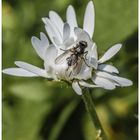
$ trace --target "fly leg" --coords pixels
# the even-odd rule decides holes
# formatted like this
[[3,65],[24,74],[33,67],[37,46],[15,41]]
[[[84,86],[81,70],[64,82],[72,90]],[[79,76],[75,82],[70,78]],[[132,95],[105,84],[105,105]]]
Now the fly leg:
[[82,57],[82,58],[87,66],[90,67],[87,63],[86,60],[88,60],[87,57],[88,51],[85,51],[84,54],[86,56]]
[[[66,58],[67,62],[68,63],[70,59],[70,57]],[[69,64],[68,67],[66,70],[67,72],[69,68]]]
[[69,61],[70,59],[70,57],[67,57],[66,60]]
[[64,51],[68,51],[61,48],[60,49],[60,50]]
[[69,78],[71,76],[72,72],[72,70],[69,75]]
[[87,58],[85,61],[85,58],[83,57],[80,58],[83,59],[85,63],[88,67],[90,67],[87,63],[86,60],[89,60]]
[[69,65],[68,68],[65,70],[68,71],[69,69]]
[[[68,71],[70,67],[69,64],[66,70],[68,73]],[[72,71],[70,71],[69,76],[69,78],[72,73]],[[70,58],[67,58],[67,62],[69,59]]]
[[[60,48],[60,50],[64,51],[68,51],[69,50],[67,50]],[[75,50],[70,49],[69,51],[72,52],[75,52]]]
[[88,51],[86,51],[84,52],[85,56],[85,60],[89,60],[87,58]]
[[[67,73],[70,67],[69,65],[68,68],[66,69]],[[70,77],[72,73],[72,71],[70,71],[69,76]]]

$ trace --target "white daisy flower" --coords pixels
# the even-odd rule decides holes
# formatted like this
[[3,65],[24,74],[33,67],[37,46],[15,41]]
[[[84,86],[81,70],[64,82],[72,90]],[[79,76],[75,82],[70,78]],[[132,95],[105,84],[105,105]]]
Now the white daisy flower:
[[[74,9],[71,5],[68,7],[66,16],[67,20],[66,24],[56,12],[52,11],[49,12],[49,18],[46,17],[42,19],[45,24],[45,27],[52,44],[50,44],[45,34],[40,32],[40,40],[36,37],[32,37],[31,41],[34,48],[36,52],[44,62],[44,69],[39,68],[25,62],[17,61],[15,63],[19,68],[12,68],[4,69],[3,72],[4,73],[11,75],[29,77],[36,77],[41,76],[50,79],[67,81],[72,84],[72,87],[77,94],[80,95],[83,93],[81,87],[90,87],[88,88],[101,87],[107,89],[113,89],[117,86],[129,86],[133,84],[130,80],[116,76],[115,74],[118,74],[118,70],[114,67],[106,64],[101,64],[108,60],[117,53],[120,48],[120,44],[114,46],[105,53],[102,58],[98,60],[96,46],[91,39],[93,35],[94,29],[94,8],[93,3],[91,0],[87,5],[84,18],[83,29],[79,28],[77,24],[76,15]],[[91,80],[91,82],[87,84],[86,80]],[[94,86],[93,82],[96,84]]]

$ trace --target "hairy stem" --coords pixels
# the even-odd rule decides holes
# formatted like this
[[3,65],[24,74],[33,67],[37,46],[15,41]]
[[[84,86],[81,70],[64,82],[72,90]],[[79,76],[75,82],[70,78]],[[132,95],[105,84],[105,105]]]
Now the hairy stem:
[[96,112],[94,103],[93,98],[91,94],[89,89],[86,89],[83,94],[82,97],[84,101],[86,108],[86,109],[89,114],[94,125],[97,132],[97,135],[96,140],[107,140],[107,138],[101,124]]

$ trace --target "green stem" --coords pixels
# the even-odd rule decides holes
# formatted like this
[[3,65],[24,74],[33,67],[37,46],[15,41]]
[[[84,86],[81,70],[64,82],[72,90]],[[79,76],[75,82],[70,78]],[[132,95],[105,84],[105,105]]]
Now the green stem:
[[97,135],[96,140],[101,140],[99,139],[106,140],[107,140],[107,138],[101,124],[96,112],[94,103],[93,98],[89,90],[90,89],[86,89],[82,96],[83,99],[86,107],[87,111],[89,114],[91,118],[97,132]]

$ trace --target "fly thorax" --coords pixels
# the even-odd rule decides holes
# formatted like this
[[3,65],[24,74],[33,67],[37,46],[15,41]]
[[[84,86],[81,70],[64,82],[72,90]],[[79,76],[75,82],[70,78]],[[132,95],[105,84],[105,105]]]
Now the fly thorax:
[[81,48],[80,47],[75,50],[79,53],[81,52]]

